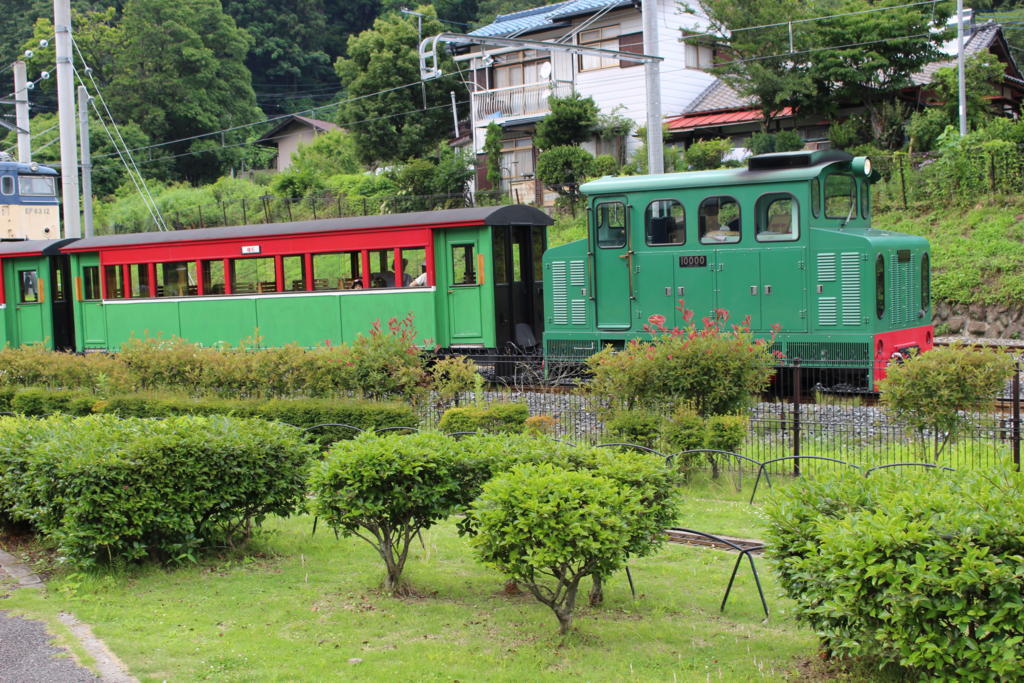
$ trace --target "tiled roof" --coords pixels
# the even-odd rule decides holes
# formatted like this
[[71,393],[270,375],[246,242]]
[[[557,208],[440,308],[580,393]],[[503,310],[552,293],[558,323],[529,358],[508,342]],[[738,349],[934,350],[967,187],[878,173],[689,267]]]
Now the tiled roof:
[[[997,38],[1000,32],[1001,26],[994,22],[990,21],[983,24],[977,25],[966,39],[964,47],[964,56],[968,57],[988,50]],[[933,81],[936,71],[943,67],[956,67],[956,58],[950,58],[933,62],[927,65],[919,72],[912,75],[911,80],[914,85],[920,86],[929,84]],[[956,40],[943,46],[942,51],[946,53],[956,55]]]
[[728,110],[752,107],[754,104],[751,98],[742,96],[720,79],[715,79],[694,101],[687,110],[686,114],[724,110]]
[[[761,111],[757,109],[744,109],[744,110],[713,113],[692,113],[667,120],[667,126],[670,131],[682,131],[701,128],[741,124],[760,121],[762,117]],[[777,119],[794,115],[791,107],[785,107],[777,113]]]
[[499,16],[490,24],[472,31],[469,35],[488,36],[496,36],[521,35],[558,27],[564,25],[566,19],[580,15],[594,13],[610,4],[616,7],[633,5],[633,0],[567,0],[555,4]]

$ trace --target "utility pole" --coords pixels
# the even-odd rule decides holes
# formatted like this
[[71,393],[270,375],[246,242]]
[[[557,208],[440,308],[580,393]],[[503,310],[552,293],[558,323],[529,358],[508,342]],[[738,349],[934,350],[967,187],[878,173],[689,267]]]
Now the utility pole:
[[88,115],[89,111],[89,104],[91,99],[85,86],[78,86],[78,106],[80,133],[83,214],[84,237],[93,237],[93,204],[91,174],[92,170]]
[[27,72],[25,61],[18,60],[14,62],[13,67],[15,86],[15,93],[14,97],[16,116],[18,161],[22,163],[29,163],[31,159],[31,142],[30,129]]
[[963,18],[963,0],[957,0],[957,54],[959,114],[959,130],[961,137],[967,135],[966,88],[965,79],[964,39]]
[[450,91],[450,96],[452,108],[453,122],[454,138],[458,138],[459,134],[458,115],[455,91]]
[[70,0],[54,0],[54,19],[59,118],[63,216],[65,228],[64,238],[77,238],[81,236],[80,211],[75,122],[75,111],[72,60],[72,44]]
[[[649,174],[663,174],[664,168],[660,83],[660,69],[658,61],[652,60],[645,63],[645,72],[647,103],[647,136],[648,170]],[[658,41],[657,0],[642,0],[643,50],[646,55],[658,56]]]
[[[424,14],[414,11],[408,9],[403,7],[404,8],[400,8],[400,12],[407,15],[417,16],[418,40],[418,44],[422,42],[422,22]],[[425,86],[425,81],[421,80],[421,88],[422,108],[425,110],[427,106]]]

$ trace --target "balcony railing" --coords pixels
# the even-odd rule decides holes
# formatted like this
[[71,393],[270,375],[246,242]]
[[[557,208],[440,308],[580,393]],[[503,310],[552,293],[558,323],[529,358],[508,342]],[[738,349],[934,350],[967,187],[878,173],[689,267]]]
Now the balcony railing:
[[479,121],[489,119],[508,119],[548,113],[549,109],[547,99],[551,96],[565,97],[572,93],[572,83],[568,81],[554,81],[507,87],[473,93],[474,120]]

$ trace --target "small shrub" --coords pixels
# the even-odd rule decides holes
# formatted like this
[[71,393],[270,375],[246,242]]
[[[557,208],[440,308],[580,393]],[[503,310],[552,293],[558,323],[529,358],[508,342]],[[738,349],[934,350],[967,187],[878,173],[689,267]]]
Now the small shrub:
[[689,170],[708,170],[721,168],[723,157],[733,149],[732,141],[727,138],[718,138],[707,140],[703,140],[692,143],[685,151],[685,163]]
[[384,587],[388,593],[401,591],[401,578],[410,546],[415,536],[468,503],[474,487],[465,485],[467,468],[461,459],[452,439],[440,434],[423,433],[411,435],[361,435],[355,439],[335,444],[321,463],[314,467],[310,479],[310,487],[314,495],[312,510],[336,530],[347,536],[354,535],[371,544],[384,561],[386,572]]
[[656,449],[663,417],[653,411],[638,409],[629,410],[625,409],[614,412],[605,423],[604,439],[609,442],[636,444]]
[[850,471],[814,479],[801,478],[794,486],[776,490],[765,509],[768,518],[767,545],[784,592],[796,602],[796,616],[816,632],[826,653],[832,656],[865,658],[877,666],[901,666],[900,680],[1001,680],[1018,678],[1024,661],[1024,571],[1024,539],[1018,531],[1024,526],[1024,480],[1019,473],[909,472],[877,473],[868,478]]
[[596,177],[612,176],[617,175],[620,166],[612,155],[608,154],[602,154],[595,157],[594,161],[591,167],[591,174]]
[[536,599],[552,609],[559,623],[560,633],[566,634],[571,626],[580,581],[587,576],[607,576],[621,567],[644,513],[639,494],[607,477],[590,472],[564,470],[548,464],[519,466],[484,485],[483,495],[473,503],[471,511],[478,533],[469,540],[478,558],[527,588]]
[[453,402],[457,407],[460,394],[472,390],[479,375],[475,362],[464,356],[455,356],[438,360],[430,369],[430,373],[434,390],[440,400],[447,402]]
[[532,416],[527,418],[524,424],[524,433],[533,437],[549,436],[555,433],[558,421],[557,418],[547,415]]
[[521,403],[493,403],[486,406],[475,405],[451,408],[442,415],[438,427],[441,431],[451,433],[464,432],[515,433],[522,432],[529,414],[528,405]]

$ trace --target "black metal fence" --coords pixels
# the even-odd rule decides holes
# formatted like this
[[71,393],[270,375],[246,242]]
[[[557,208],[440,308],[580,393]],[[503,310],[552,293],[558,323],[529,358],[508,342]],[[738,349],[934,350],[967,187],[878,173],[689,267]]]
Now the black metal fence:
[[[803,470],[839,467],[826,460],[812,460],[809,456],[834,459],[866,468],[908,462],[927,462],[957,469],[1000,466],[1020,468],[1021,436],[1020,363],[1004,391],[985,405],[961,413],[966,426],[951,435],[919,431],[893,415],[867,386],[855,387],[852,380],[867,379],[868,369],[855,370],[847,365],[792,361],[778,369],[772,388],[749,410],[749,429],[740,453],[760,462],[800,456],[771,465],[769,472],[799,474]],[[460,404],[512,401],[526,402],[531,416],[550,416],[554,437],[577,443],[601,443],[608,440],[603,419],[617,406],[588,393],[578,364],[575,373],[568,371],[570,362],[555,363],[506,357],[481,360],[490,383],[479,395],[471,391],[459,397]],[[427,404],[424,414],[426,424],[434,426],[452,402],[434,401]],[[721,462],[723,467],[757,469],[739,461]],[[561,369],[557,375],[546,370],[554,365]],[[944,444],[937,458],[935,453],[937,444]]]

